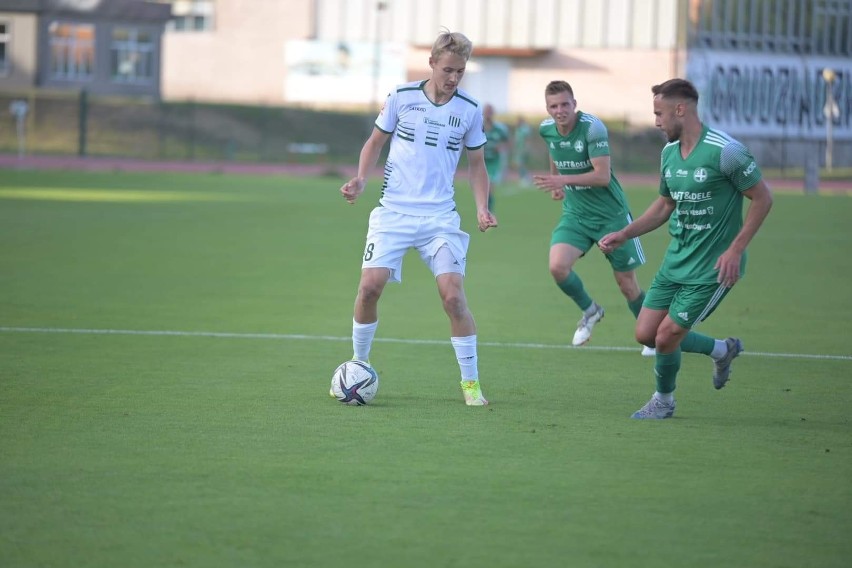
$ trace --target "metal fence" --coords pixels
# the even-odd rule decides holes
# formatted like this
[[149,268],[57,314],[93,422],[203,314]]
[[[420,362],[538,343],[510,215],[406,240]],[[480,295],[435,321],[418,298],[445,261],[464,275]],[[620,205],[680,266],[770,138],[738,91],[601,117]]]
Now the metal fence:
[[371,120],[365,115],[320,112],[289,108],[197,104],[192,102],[170,103],[87,96],[85,92],[77,93],[32,92],[24,95],[0,92],[0,152],[19,152],[19,131],[12,108],[16,101],[24,101],[29,109],[23,120],[25,140],[22,151],[33,154],[44,154],[121,157],[155,160],[261,162],[282,163],[313,161],[337,161],[350,159],[354,148],[359,148],[368,134]]
[[[368,114],[327,112],[298,108],[200,104],[191,102],[171,103],[88,96],[84,93],[59,93],[51,91],[34,91],[26,93],[0,93],[0,152],[48,155],[116,157],[155,160],[288,164],[305,163],[336,165],[356,165],[362,144],[372,129],[374,115]],[[615,172],[657,172],[663,139],[655,129],[631,124],[627,121],[602,117],[608,125]],[[763,168],[802,168],[808,155],[811,159],[824,151],[824,142],[774,139],[770,140],[746,140]],[[529,169],[544,172],[549,165],[547,150],[535,134],[529,142]],[[834,150],[840,158],[835,166],[852,166],[852,143],[841,143]],[[524,117],[532,124],[537,124],[542,117]],[[512,126],[515,117],[500,117]],[[26,113],[21,116],[21,102],[25,103]]]

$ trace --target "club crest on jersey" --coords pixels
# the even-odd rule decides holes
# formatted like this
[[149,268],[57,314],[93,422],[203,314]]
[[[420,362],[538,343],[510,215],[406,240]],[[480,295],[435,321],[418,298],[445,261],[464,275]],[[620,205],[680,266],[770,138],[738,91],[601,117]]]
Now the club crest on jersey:
[[460,127],[461,125],[461,118],[457,116],[453,115],[450,115],[449,120],[450,127],[451,126],[456,127]]
[[574,150],[579,153],[583,151],[584,149],[584,145],[583,141],[579,140],[575,142],[574,146]]
[[708,176],[706,168],[696,168],[693,174],[693,178],[695,182],[701,183],[707,180]]

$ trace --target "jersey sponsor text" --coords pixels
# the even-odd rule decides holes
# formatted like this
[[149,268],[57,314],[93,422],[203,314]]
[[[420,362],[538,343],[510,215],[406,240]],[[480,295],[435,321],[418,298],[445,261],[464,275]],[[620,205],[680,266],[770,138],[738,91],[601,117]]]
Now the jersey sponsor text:
[[704,201],[712,199],[712,192],[695,192],[679,191],[675,191],[670,193],[673,200],[680,201]]

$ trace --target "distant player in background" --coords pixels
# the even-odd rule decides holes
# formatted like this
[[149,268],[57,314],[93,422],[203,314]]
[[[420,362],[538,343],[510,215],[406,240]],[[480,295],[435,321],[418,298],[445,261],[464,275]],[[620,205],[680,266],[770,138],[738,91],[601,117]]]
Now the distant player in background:
[[[624,228],[632,220],[625,195],[612,170],[607,129],[603,122],[595,116],[577,110],[572,87],[566,81],[552,81],[545,88],[546,109],[551,118],[542,121],[539,131],[550,153],[550,175],[534,175],[535,186],[550,193],[553,199],[563,201],[563,213],[552,234],[549,261],[550,272],[559,288],[577,304],[582,313],[572,340],[573,346],[580,346],[589,341],[594,327],[604,316],[604,310],[587,292],[582,281],[573,268],[577,260],[588,252],[603,235]],[[646,262],[639,239],[635,238],[606,253],[616,281],[633,315],[638,317],[645,295],[638,282],[635,270]],[[653,355],[649,347],[642,354]]]
[[528,168],[529,153],[528,144],[529,139],[532,133],[532,129],[529,124],[523,117],[519,117],[513,133],[513,152],[512,161],[517,171],[520,184],[525,186],[531,184]]
[[354,308],[352,339],[354,358],[367,363],[378,323],[378,301],[388,281],[401,282],[403,257],[409,248],[415,248],[434,275],[444,309],[450,320],[451,340],[461,373],[461,387],[465,403],[470,406],[488,405],[479,384],[476,326],[468,305],[463,286],[469,235],[462,231],[454,197],[454,177],[462,149],[467,149],[470,182],[476,205],[478,227],[482,232],[498,224],[488,207],[489,181],[484,158],[485,138],[481,106],[470,95],[458,88],[472,50],[472,42],[461,33],[443,32],[434,43],[429,61],[432,71],[430,79],[401,85],[390,93],[375,123],[375,128],[361,150],[357,175],[342,186],[340,192],[349,203],[354,203],[364,190],[369,170],[374,167],[384,145],[391,140],[379,205],[370,215],[360,281]]
[[[716,339],[689,330],[710,315],[744,273],[747,247],[770,211],[773,197],[754,159],[746,147],[723,132],[709,128],[700,121],[697,110],[698,92],[692,84],[683,79],[672,79],[652,88],[657,127],[663,131],[669,143],[662,150],[659,196],[640,217],[621,230],[604,236],[598,244],[607,255],[629,240],[667,224],[672,239],[661,266],[649,289],[637,321],[636,338],[642,344],[656,346],[656,392],[646,404],[631,416],[638,419],[664,419],[672,416],[675,409],[674,391],[683,351],[707,354],[714,360],[713,384],[718,390],[729,380],[732,362],[744,349],[738,338]],[[744,223],[742,212],[744,196],[751,201]]]
[[489,194],[489,209],[493,209],[494,201],[494,188],[502,183],[507,165],[507,159],[509,152],[510,131],[507,125],[494,119],[494,107],[490,104],[486,104],[483,109],[484,130],[487,140],[485,151],[485,163],[492,189]]

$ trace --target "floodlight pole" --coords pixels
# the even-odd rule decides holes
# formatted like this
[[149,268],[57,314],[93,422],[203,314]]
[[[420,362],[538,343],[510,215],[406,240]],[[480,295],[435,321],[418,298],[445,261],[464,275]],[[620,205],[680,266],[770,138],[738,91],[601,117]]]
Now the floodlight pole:
[[827,171],[831,173],[833,166],[833,123],[834,117],[837,111],[832,85],[836,77],[836,72],[830,68],[824,68],[822,72],[822,76],[826,84],[826,102],[824,108],[824,114],[826,121],[826,147],[825,162]]
[[381,65],[381,38],[380,29],[381,13],[386,7],[386,3],[380,0],[376,5],[375,36],[373,70],[373,94],[372,99],[374,112],[378,112],[379,108],[380,96],[379,89]]

